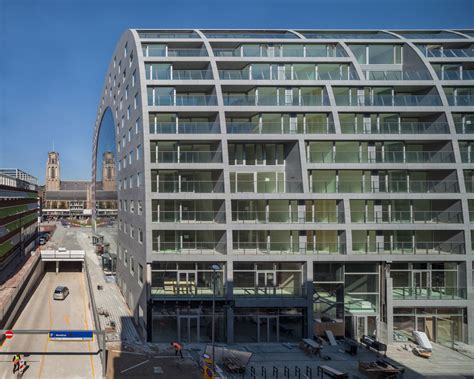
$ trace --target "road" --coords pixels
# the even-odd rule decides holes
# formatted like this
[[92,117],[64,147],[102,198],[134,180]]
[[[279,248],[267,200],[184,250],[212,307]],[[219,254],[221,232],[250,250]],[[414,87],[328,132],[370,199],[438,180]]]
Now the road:
[[[83,272],[61,272],[57,274],[53,272],[47,272],[17,320],[13,329],[78,330],[87,330],[94,329],[91,314],[85,276]],[[22,378],[42,378],[46,379],[67,378],[101,378],[101,363],[98,355],[87,354],[98,351],[97,341],[82,342],[76,341],[49,341],[48,335],[14,335],[11,340],[6,340],[0,350],[1,352],[24,351],[50,353],[57,352],[76,353],[65,355],[32,355],[25,357],[29,367]],[[53,238],[52,243],[72,249],[78,249],[78,244],[74,236],[75,232],[60,228]],[[0,378],[16,378],[12,374],[12,355],[0,355]],[[66,285],[70,290],[70,295],[63,301],[55,301],[52,297],[54,288],[59,285]],[[87,353],[79,356],[77,353]]]

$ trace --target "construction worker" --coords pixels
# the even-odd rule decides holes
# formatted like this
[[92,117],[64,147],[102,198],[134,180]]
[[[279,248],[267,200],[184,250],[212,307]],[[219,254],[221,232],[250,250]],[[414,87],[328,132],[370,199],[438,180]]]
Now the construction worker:
[[182,359],[184,359],[182,351],[183,347],[180,343],[176,342],[171,342],[171,345],[174,347],[175,351],[175,356],[179,355],[177,354],[179,353]]
[[13,363],[13,374],[19,369],[20,365],[21,355],[17,353],[18,354],[15,354],[12,361]]

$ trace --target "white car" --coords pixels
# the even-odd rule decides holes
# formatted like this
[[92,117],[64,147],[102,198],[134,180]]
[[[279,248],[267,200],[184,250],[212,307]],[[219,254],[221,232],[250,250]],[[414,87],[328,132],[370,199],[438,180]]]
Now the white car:
[[65,300],[68,295],[69,295],[69,291],[68,287],[62,286],[58,286],[55,290],[53,295],[53,299],[56,300]]

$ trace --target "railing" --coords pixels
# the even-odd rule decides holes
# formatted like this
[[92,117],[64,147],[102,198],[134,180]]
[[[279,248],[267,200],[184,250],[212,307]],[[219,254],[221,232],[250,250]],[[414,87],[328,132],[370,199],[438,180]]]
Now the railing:
[[343,73],[339,72],[318,72],[314,71],[310,72],[301,72],[295,71],[291,74],[283,74],[273,71],[260,71],[256,72],[252,71],[232,70],[219,70],[220,79],[225,80],[303,80],[358,80],[358,77],[356,73],[352,71],[347,71]]
[[302,297],[304,293],[303,287],[288,287],[271,286],[267,287],[233,287],[233,293],[234,297]]
[[344,213],[336,211],[317,211],[300,214],[297,212],[269,211],[270,212],[261,211],[232,211],[232,221],[237,223],[252,224],[285,223],[344,223]]
[[207,38],[212,39],[227,39],[225,38],[234,39],[295,39],[299,40],[299,37],[298,37],[292,33],[288,32],[278,33],[269,33],[259,32],[255,33],[251,32],[206,32],[205,34]]
[[391,181],[387,183],[381,182],[364,183],[361,177],[360,182],[348,181],[324,181],[316,180],[310,181],[310,191],[316,193],[359,193],[363,192],[382,193],[459,193],[459,186],[457,181],[450,180],[440,181],[429,180],[425,181],[418,180],[402,181]]
[[438,57],[457,58],[470,57],[474,57],[474,51],[472,48],[471,50],[467,49],[447,49],[445,48],[441,50],[433,50],[423,49],[423,48],[419,50],[421,50],[425,56],[430,57]]
[[[402,121],[400,122],[383,122],[378,125],[370,125],[356,124],[353,122],[341,122],[341,128],[343,133],[347,133],[347,130],[354,134],[444,134],[449,133],[449,125],[445,122],[412,122]],[[473,134],[474,132],[474,124],[473,126]]]
[[[442,105],[440,98],[436,95],[376,95],[368,97],[362,96],[348,96],[336,95],[335,98],[337,106],[391,106],[389,107],[398,106],[438,106]],[[474,102],[474,96],[473,98],[473,104]]]
[[162,211],[152,210],[152,222],[165,223],[225,223],[225,212],[213,211],[182,211]]
[[336,151],[314,151],[310,150],[307,159],[308,163],[356,163],[379,164],[406,163],[452,163],[455,161],[453,152],[449,151],[385,151],[382,153],[374,152],[344,151],[340,152]]
[[460,151],[461,159],[462,163],[474,163],[474,150],[473,148],[470,152],[467,148],[468,147],[463,147],[465,148],[461,148]]
[[214,95],[180,95],[172,96],[174,95],[156,96],[148,95],[148,105],[151,106],[210,106],[217,105],[217,97]]
[[272,255],[295,255],[318,254],[346,254],[346,246],[342,243],[321,242],[311,243],[295,243],[291,244],[288,240],[287,244],[282,242],[276,243],[267,243],[267,241],[241,242],[234,242],[233,249],[234,254],[253,255],[265,254]]
[[269,57],[267,58],[279,57],[347,57],[347,55],[343,49],[339,48],[327,49],[325,45],[323,49],[314,49],[308,48],[304,49],[300,48],[291,48],[285,47],[278,52],[271,52],[268,50],[260,49],[257,51],[247,51],[249,50],[239,48],[235,49],[224,49],[215,48],[213,49],[215,57]]
[[181,121],[177,122],[159,122],[155,123],[151,121],[149,126],[149,130],[150,134],[214,134],[220,132],[220,128],[219,124],[214,122],[196,121],[187,122]]
[[284,97],[280,98],[277,96],[266,96],[244,95],[223,94],[224,98],[224,105],[231,106],[322,106],[329,105],[329,98],[325,95],[320,96],[304,95],[299,98]]
[[163,254],[226,254],[226,244],[218,241],[198,242],[159,242],[153,241],[153,252]]
[[168,48],[167,56],[170,57],[191,57],[204,56],[208,56],[207,51],[206,49],[202,48]]
[[[152,284],[151,289],[151,295],[159,297],[213,297],[213,291],[212,287],[197,287],[195,282],[179,282],[173,281],[169,283],[166,283],[162,286],[157,286]],[[224,289],[220,286],[216,286],[215,297],[223,297],[225,293]]]
[[139,37],[143,39],[147,38],[156,39],[187,39],[191,38],[196,39],[200,37],[194,32],[139,32]]
[[465,184],[466,190],[467,192],[472,193],[474,192],[474,182],[470,181],[469,180],[469,179],[465,177]]
[[41,259],[44,260],[64,260],[62,259],[69,260],[84,260],[85,258],[85,252],[82,250],[70,250],[66,251],[48,250],[45,250],[41,251]]
[[224,185],[222,181],[210,181],[178,180],[174,181],[170,180],[161,180],[157,182],[156,178],[152,178],[152,192],[171,193],[222,193],[224,189]]
[[358,249],[353,248],[354,254],[387,254],[428,255],[435,254],[439,255],[446,254],[465,254],[465,244],[461,242],[437,242],[430,241],[426,242],[414,242],[416,243],[409,242],[377,243],[373,244],[373,246],[366,244],[364,249],[356,248]]
[[428,71],[407,71],[385,70],[368,70],[363,72],[367,80],[432,80],[432,78]]
[[150,157],[151,163],[222,163],[222,151],[165,151],[159,150],[158,152],[154,151],[151,151],[151,155]]
[[330,122],[321,123],[317,122],[306,122],[305,124],[292,126],[283,124],[280,122],[264,122],[260,123],[256,122],[238,122],[226,121],[227,133],[232,134],[304,134],[306,133],[327,134],[335,132],[334,124]]
[[206,70],[170,70],[166,71],[151,71],[151,73],[147,71],[147,79],[150,80],[212,80],[213,78],[212,71]]
[[352,216],[352,222],[355,223],[432,223],[436,224],[443,223],[463,223],[463,216],[461,211],[457,212],[449,211],[441,211],[437,212],[429,211],[384,211],[380,212],[374,212],[373,216],[362,215],[362,218],[356,216]]
[[466,70],[462,69],[464,70],[459,70],[453,71],[455,70],[440,71],[436,71],[437,75],[440,80],[474,80],[474,70]]
[[455,95],[457,96],[451,95],[446,95],[449,105],[454,106],[474,106],[474,96],[468,95]]
[[455,122],[456,131],[457,133],[462,134],[474,134],[474,122],[470,124],[461,122],[457,122],[456,124]]
[[257,193],[301,193],[303,188],[302,186],[302,182],[298,181],[288,181],[282,182],[278,180],[271,181],[259,180],[231,180],[231,193],[242,193],[246,192]]
[[423,287],[425,288],[417,287],[394,287],[392,292],[394,300],[415,300],[419,299],[436,300],[453,300],[466,299],[466,288],[454,287]]

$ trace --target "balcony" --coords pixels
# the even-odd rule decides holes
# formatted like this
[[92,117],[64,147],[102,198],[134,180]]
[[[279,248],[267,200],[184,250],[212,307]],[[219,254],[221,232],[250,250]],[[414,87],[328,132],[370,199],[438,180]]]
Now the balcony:
[[388,70],[368,70],[364,71],[365,80],[373,80],[390,81],[392,80],[397,81],[401,80],[405,81],[412,80],[432,80],[432,78],[428,71],[410,71]]
[[200,94],[196,95],[179,95],[181,94],[173,95],[156,95],[148,94],[148,105],[151,106],[213,106],[217,105],[217,97],[214,95],[204,95]]
[[324,224],[337,223],[344,223],[344,213],[336,211],[317,211],[300,214],[297,212],[271,211],[267,212],[263,211],[246,211],[241,210],[232,212],[232,221],[236,223],[249,224],[263,224],[282,223],[289,224],[296,223],[294,224],[320,223]]
[[164,71],[156,70],[146,70],[146,79],[149,80],[212,80],[213,78],[212,71],[208,70],[162,70]]
[[380,164],[396,164],[400,163],[407,164],[413,163],[446,164],[455,162],[454,153],[450,151],[385,151],[382,153],[372,153],[356,151],[315,151],[309,150],[307,161],[309,163],[323,163],[327,164],[340,163]]
[[461,70],[451,70],[437,71],[436,73],[439,79],[442,80],[474,80],[474,70],[468,70],[463,69]]
[[198,34],[193,31],[138,31],[139,37],[142,39],[179,39],[200,38]]
[[224,105],[229,106],[286,106],[290,107],[295,106],[329,106],[329,98],[325,95],[304,95],[298,98],[289,97],[267,96],[245,95],[224,93]]
[[254,173],[240,172],[236,173],[231,171],[230,176],[231,193],[242,193],[246,192],[253,193],[302,193],[302,184],[301,180],[285,180],[284,176],[284,172],[262,172]]
[[470,106],[468,107],[474,106],[474,96],[472,95],[446,95],[449,105],[454,106],[461,106],[459,107],[466,106]]
[[470,58],[474,57],[474,50],[471,48],[445,48],[431,49],[426,46],[420,49],[425,56],[431,58]]
[[[445,122],[424,122],[420,121],[414,122],[403,121],[397,122],[384,122],[377,125],[365,125],[362,123],[359,124],[354,122],[341,122],[341,129],[344,134],[444,134],[449,133],[449,125]],[[474,125],[473,127],[473,134],[474,132]]]
[[356,72],[347,70],[344,72],[336,71],[332,72],[300,71],[295,71],[289,75],[282,75],[281,73],[273,71],[264,71],[260,70],[255,72],[246,70],[219,70],[220,79],[225,80],[271,80],[275,81],[279,80],[288,81],[286,80],[303,81],[336,80],[359,80]]
[[394,95],[374,95],[369,97],[361,96],[346,96],[336,95],[335,98],[337,106],[367,106],[390,107],[421,107],[426,106],[431,107],[443,105],[438,95],[408,95],[396,94]]
[[459,300],[466,299],[466,288],[452,287],[426,287],[425,288],[419,287],[393,287],[392,295],[394,300]]
[[233,253],[243,255],[258,255],[262,254],[273,255],[290,255],[323,254],[346,254],[346,247],[344,243],[328,242],[302,243],[278,242],[257,241],[251,242],[246,242],[234,241],[233,246]]
[[157,151],[151,151],[151,155],[150,159],[151,163],[182,163],[187,164],[202,163],[222,163],[222,151],[193,151],[159,150]]
[[151,192],[168,193],[222,193],[224,189],[224,185],[220,172],[207,171],[184,172],[157,170],[151,170]]
[[288,286],[283,287],[277,286],[268,286],[264,287],[260,286],[248,287],[234,286],[233,291],[234,297],[272,297],[270,298],[279,297],[302,297],[304,293],[304,289],[303,286],[292,287]]
[[462,242],[439,242],[428,241],[424,242],[395,242],[391,243],[389,242],[383,243],[385,242],[371,244],[367,244],[362,248],[358,247],[357,249],[353,248],[353,252],[356,254],[382,254],[417,255],[442,255],[461,254],[465,254],[465,244]]
[[370,217],[364,214],[362,217],[356,217],[352,216],[352,223],[371,223],[380,224],[384,223],[395,224],[411,224],[415,223],[430,224],[440,224],[463,223],[463,216],[461,211],[409,211],[411,210],[401,211],[394,210],[390,211],[383,211],[379,212],[377,211]]
[[297,125],[284,124],[280,122],[262,122],[226,121],[227,131],[228,134],[313,134],[311,133],[320,134],[329,134],[335,132],[334,124],[331,122],[307,122]]
[[220,133],[220,127],[217,122],[197,121],[185,121],[155,122],[150,120],[149,129],[149,134],[213,134]]
[[347,57],[345,50],[334,45],[308,45],[304,46],[286,45],[275,46],[273,50],[263,46],[249,46],[243,45],[236,48],[213,48],[214,54],[217,57],[263,57],[267,58],[282,57],[290,57],[294,58],[305,57],[320,57],[324,58]]

